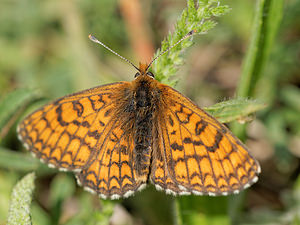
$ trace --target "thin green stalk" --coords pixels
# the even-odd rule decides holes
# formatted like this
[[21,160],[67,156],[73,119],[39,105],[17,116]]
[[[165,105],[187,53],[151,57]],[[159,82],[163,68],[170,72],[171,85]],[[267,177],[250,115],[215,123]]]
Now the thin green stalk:
[[172,199],[174,217],[175,221],[174,222],[175,225],[183,225],[182,216],[180,206],[180,202],[175,198]]
[[[282,18],[283,10],[283,0],[257,0],[252,34],[249,47],[243,65],[241,77],[237,90],[237,96],[240,97],[249,98],[260,97],[256,90],[259,80],[264,76],[264,72],[272,47],[275,38]],[[237,197],[231,197],[229,203],[230,205],[234,205],[236,207],[230,207],[230,212],[232,220],[235,221],[237,213],[240,210],[242,201]],[[246,124],[241,125],[235,122],[232,125],[232,130],[239,138],[244,139],[246,138]]]
[[277,33],[278,28],[282,18],[283,0],[258,0],[255,13],[254,25],[250,45],[243,65],[241,79],[237,89],[237,95],[241,97],[254,97],[255,93],[255,88],[258,81],[264,74],[263,73],[265,67],[270,54],[271,49],[275,38]]
[[[268,60],[275,37],[282,18],[283,8],[283,0],[257,0],[257,4],[256,8],[252,34],[249,48],[246,55],[243,65],[241,77],[239,84],[237,88],[237,97],[254,97],[257,95],[255,92],[258,82],[264,75],[264,69]],[[246,138],[245,130],[246,126],[245,125],[241,125],[235,122],[232,127],[235,134],[242,139]]]

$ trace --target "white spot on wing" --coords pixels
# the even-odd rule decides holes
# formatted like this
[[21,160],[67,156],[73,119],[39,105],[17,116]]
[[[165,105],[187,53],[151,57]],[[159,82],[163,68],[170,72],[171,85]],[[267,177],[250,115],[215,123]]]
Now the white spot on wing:
[[74,169],[70,168],[59,167],[58,170],[64,172],[73,172],[77,173],[81,171],[82,170],[78,168]]
[[29,145],[27,143],[23,143],[24,147],[28,150],[30,149]]
[[256,175],[252,180],[253,183],[256,183],[258,181],[258,177]]
[[178,193],[180,194],[178,195],[190,195],[191,193],[192,192],[183,191]]
[[216,193],[212,192],[208,192],[208,195],[211,196],[216,196]]
[[156,184],[155,187],[158,191],[162,191],[163,189],[160,185]]
[[99,194],[98,196],[103,199],[107,199],[107,196],[103,194]]
[[148,185],[145,184],[141,184],[139,188],[136,190],[141,191]]
[[233,194],[237,194],[241,191],[238,190],[235,190],[234,189]]
[[92,189],[89,187],[84,187],[84,190],[89,192],[93,194],[96,194],[96,192]]
[[50,163],[48,163],[48,167],[52,168],[56,168],[54,167],[56,166]]
[[82,172],[81,171],[82,169],[77,168],[72,170],[72,171],[76,173]]
[[203,192],[196,191],[192,191],[193,194],[201,196],[204,195]]
[[259,164],[258,165],[257,173],[259,173],[257,174],[261,173],[261,168]]
[[23,140],[22,141],[22,137],[19,132],[18,135],[17,135],[19,140],[22,142]]
[[134,191],[130,190],[128,191],[123,195],[124,197],[125,198],[126,198],[134,194]]
[[221,195],[226,196],[230,193],[227,192],[222,192]]
[[250,184],[248,183],[246,184],[245,184],[243,188],[246,189],[250,187]]
[[109,197],[113,200],[118,199],[121,197],[121,196],[117,194],[114,194]]
[[180,185],[178,185],[179,189],[183,191],[187,191],[187,190],[184,186]]
[[[17,127],[16,131],[18,132],[16,133],[20,133],[20,123]],[[19,135],[18,134],[18,136],[19,136]]]
[[82,184],[78,176],[76,174],[76,180],[78,185],[81,186],[82,186]]
[[176,196],[177,194],[177,193],[170,189],[167,189],[165,190],[167,194],[170,194]]

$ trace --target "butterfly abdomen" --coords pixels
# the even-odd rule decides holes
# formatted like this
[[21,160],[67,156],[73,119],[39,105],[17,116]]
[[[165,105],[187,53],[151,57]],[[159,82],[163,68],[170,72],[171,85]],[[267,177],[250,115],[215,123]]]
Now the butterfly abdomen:
[[134,92],[135,118],[135,126],[134,143],[135,147],[134,152],[135,169],[138,176],[148,175],[151,155],[151,151],[152,129],[153,125],[152,124],[154,112],[156,108],[155,106],[155,102],[158,97],[153,94],[153,90],[152,83],[153,79],[149,79],[145,76],[137,80]]

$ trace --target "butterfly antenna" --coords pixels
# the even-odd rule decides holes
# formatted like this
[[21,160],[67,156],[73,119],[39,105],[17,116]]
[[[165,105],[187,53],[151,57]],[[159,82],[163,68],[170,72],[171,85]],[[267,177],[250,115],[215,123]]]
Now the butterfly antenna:
[[114,51],[103,43],[97,39],[97,38],[90,34],[89,37],[90,40],[101,45],[108,50],[122,59],[133,66],[133,67],[139,71],[140,71],[139,68],[138,68],[130,61],[116,52]]
[[164,51],[157,56],[151,61],[147,67],[146,71],[148,70],[155,60],[163,55],[168,52],[168,51],[176,46],[184,40],[195,34],[197,31],[195,30],[193,30],[187,33],[187,34],[174,44],[169,47]]

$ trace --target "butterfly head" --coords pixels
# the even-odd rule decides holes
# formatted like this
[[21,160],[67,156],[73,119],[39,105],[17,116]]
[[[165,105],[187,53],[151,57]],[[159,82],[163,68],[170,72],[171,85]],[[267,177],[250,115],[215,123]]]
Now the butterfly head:
[[136,78],[141,75],[146,75],[152,78],[154,78],[154,74],[152,72],[148,71],[149,67],[149,65],[144,63],[139,63],[139,66],[138,71],[135,75],[135,79]]

